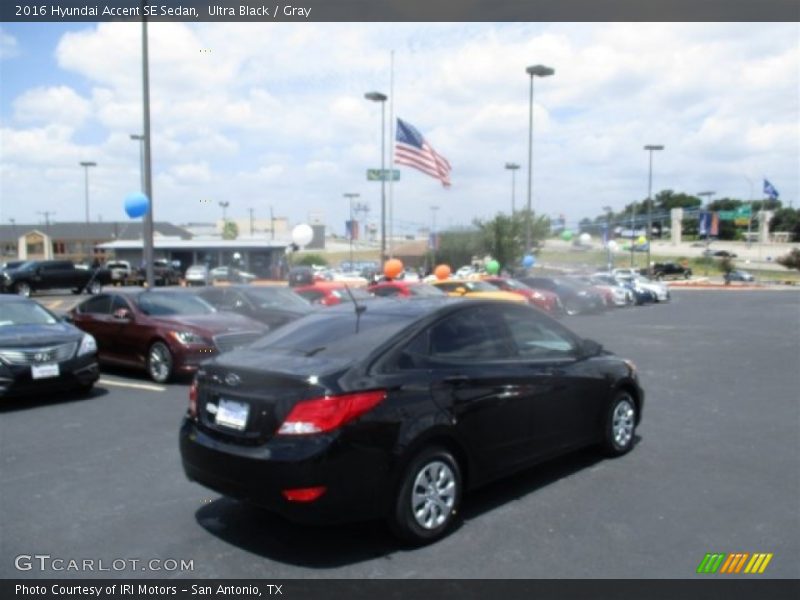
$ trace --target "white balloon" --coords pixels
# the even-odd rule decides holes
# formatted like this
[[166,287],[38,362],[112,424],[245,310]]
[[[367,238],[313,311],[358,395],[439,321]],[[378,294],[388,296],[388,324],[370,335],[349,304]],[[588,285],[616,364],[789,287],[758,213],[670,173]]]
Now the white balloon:
[[579,237],[580,243],[583,244],[589,244],[591,240],[591,235],[588,233],[582,233]]
[[608,250],[613,253],[614,252],[618,249],[618,245],[616,241],[612,240],[608,241],[607,246]]
[[313,238],[313,229],[307,224],[303,223],[294,227],[291,234],[293,243],[297,244],[299,246],[306,246]]

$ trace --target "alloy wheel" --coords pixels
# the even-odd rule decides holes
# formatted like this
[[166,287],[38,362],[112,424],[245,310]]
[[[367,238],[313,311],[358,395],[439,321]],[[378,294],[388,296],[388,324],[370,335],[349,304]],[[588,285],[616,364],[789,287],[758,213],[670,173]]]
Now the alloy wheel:
[[411,506],[414,517],[419,526],[427,530],[433,530],[440,527],[450,519],[456,501],[457,485],[455,475],[448,465],[438,460],[426,464],[421,468],[416,477],[411,490]]

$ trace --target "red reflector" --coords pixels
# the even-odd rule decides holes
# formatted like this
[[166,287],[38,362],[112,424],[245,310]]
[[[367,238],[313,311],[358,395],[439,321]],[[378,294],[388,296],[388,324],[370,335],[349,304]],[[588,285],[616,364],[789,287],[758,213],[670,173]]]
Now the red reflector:
[[294,502],[311,502],[319,498],[325,493],[327,488],[323,486],[318,487],[291,489],[283,490],[282,493],[286,500]]
[[288,435],[296,435],[320,433],[333,430],[359,417],[379,404],[386,396],[385,390],[375,390],[370,391],[311,399],[299,402],[290,412],[279,429],[277,434]]
[[198,413],[197,407],[198,393],[198,389],[197,382],[193,381],[189,389],[189,401],[188,412],[190,417],[196,418]]

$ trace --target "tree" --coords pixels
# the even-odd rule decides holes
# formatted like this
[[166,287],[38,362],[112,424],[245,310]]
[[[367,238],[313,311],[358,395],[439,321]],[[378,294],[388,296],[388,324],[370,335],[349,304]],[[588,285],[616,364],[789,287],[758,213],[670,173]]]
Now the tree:
[[794,247],[788,254],[778,258],[776,261],[777,262],[788,269],[795,269],[800,271],[800,249]]
[[223,240],[233,240],[237,238],[239,234],[238,225],[233,221],[226,221],[223,227],[222,236]]
[[684,193],[675,193],[671,190],[663,190],[654,196],[656,210],[668,211],[674,208],[696,208],[702,205],[702,200],[695,196],[688,195]]
[[790,232],[791,241],[800,241],[800,209],[796,209],[788,208],[780,208],[776,210],[769,226],[771,232]]
[[441,232],[439,236],[439,247],[436,253],[436,262],[439,264],[448,264],[454,270],[462,266],[472,264],[472,258],[481,254],[481,234],[479,230],[453,230]]
[[[526,210],[522,210],[511,216],[501,213],[490,221],[474,221],[475,226],[480,230],[480,253],[489,255],[496,260],[505,268],[512,268],[520,263],[525,249],[526,231],[527,223],[526,219],[528,214]],[[531,226],[531,238],[532,246],[537,247],[548,237],[550,230],[550,220],[545,216],[538,216],[532,215]]]
[[305,254],[296,261],[296,264],[304,266],[308,266],[323,265],[327,266],[327,261],[322,255],[318,254]]

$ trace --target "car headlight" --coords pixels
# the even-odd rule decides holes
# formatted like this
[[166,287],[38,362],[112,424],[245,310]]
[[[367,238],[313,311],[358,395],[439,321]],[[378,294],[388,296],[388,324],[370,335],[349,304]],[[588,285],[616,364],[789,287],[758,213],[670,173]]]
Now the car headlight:
[[88,354],[95,354],[97,351],[97,346],[95,338],[89,334],[84,334],[79,347],[77,355],[82,356]]
[[544,295],[538,292],[534,292],[532,295],[533,298],[537,300],[544,300]]
[[630,360],[626,359],[622,361],[624,362],[624,363],[630,370],[630,374],[633,376],[637,375],[637,368],[634,362]]
[[206,340],[201,336],[193,332],[189,331],[173,331],[172,333],[178,341],[184,344],[208,344],[207,340]]

